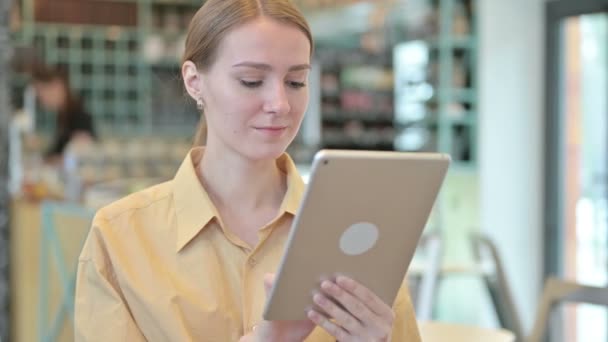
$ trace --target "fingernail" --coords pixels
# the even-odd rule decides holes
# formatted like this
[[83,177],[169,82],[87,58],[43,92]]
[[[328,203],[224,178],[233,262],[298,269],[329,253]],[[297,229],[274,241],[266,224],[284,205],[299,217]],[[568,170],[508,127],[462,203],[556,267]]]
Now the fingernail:
[[317,294],[313,296],[313,301],[318,304],[321,305],[323,305],[325,302],[325,297],[320,294]]
[[341,275],[339,276],[338,276],[336,280],[337,284],[342,285],[350,285],[350,279],[345,277]]
[[332,285],[331,282],[327,281],[324,281],[321,285],[322,288],[326,290],[327,290],[331,289]]

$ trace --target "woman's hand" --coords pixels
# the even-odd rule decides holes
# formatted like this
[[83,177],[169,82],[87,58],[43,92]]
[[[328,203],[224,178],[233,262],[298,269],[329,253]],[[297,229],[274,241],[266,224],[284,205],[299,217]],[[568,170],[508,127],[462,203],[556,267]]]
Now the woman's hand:
[[[308,311],[308,316],[316,325],[320,326],[339,341],[367,341],[389,341],[395,315],[391,307],[386,304],[372,292],[364,286],[351,279],[344,276],[337,276],[335,281],[326,280],[321,283],[321,292],[314,294],[313,300],[325,313],[312,309]],[[335,303],[340,303],[341,307]]]
[[[249,334],[242,337],[239,342],[293,342],[301,342],[310,334],[315,327],[315,323],[309,320],[303,320],[301,321],[263,321],[256,325],[253,331]],[[266,274],[264,280],[265,289],[267,296],[272,286],[275,278],[274,274]]]

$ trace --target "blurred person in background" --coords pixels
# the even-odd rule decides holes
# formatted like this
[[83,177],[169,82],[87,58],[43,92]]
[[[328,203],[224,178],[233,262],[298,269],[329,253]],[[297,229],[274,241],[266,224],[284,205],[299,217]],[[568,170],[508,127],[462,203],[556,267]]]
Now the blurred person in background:
[[86,110],[82,100],[70,87],[69,80],[67,74],[58,69],[47,66],[37,65],[32,68],[30,72],[34,89],[39,103],[42,108],[47,111],[55,114],[55,131],[48,147],[45,152],[45,160],[50,163],[56,163],[60,161],[67,146],[74,143],[93,141],[96,136],[93,121],[91,116]]

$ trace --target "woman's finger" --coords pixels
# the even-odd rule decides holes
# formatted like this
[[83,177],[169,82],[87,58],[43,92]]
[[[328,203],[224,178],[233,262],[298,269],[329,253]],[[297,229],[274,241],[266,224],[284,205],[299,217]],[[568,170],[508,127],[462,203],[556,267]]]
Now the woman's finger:
[[265,273],[263,279],[266,296],[269,296],[271,290],[273,286],[276,276],[274,273]]
[[334,323],[329,319],[325,316],[318,312],[314,310],[309,310],[307,314],[308,318],[312,321],[318,326],[325,330],[328,333],[339,341],[346,341],[353,337],[346,330]]
[[395,316],[391,307],[366,287],[360,284],[354,280],[344,276],[340,275],[336,277],[336,283],[338,286],[354,296],[364,303],[366,307],[377,315],[388,321],[392,325]]
[[[373,312],[359,299],[340,287],[336,284],[329,281],[324,281],[321,285],[322,290],[330,297],[335,299],[339,303],[346,309],[351,317],[361,322],[362,329],[353,332],[365,335],[377,337],[382,337],[387,329],[392,323],[386,322],[384,319]],[[334,316],[330,313],[332,317]]]
[[344,329],[352,335],[361,335],[365,333],[364,328],[361,322],[350,313],[346,311],[331,300],[326,296],[320,293],[315,293],[313,296],[313,300],[319,307],[323,309],[326,315],[330,317],[334,320],[336,324]]

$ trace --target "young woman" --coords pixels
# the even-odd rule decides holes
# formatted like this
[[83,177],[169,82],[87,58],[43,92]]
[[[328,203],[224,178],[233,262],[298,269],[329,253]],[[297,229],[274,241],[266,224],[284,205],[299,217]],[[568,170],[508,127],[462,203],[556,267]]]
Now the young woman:
[[206,147],[194,147],[186,157],[173,180],[127,197],[99,211],[80,257],[76,293],[76,340],[226,341],[419,341],[417,328],[406,286],[402,288],[395,303],[385,303],[363,286],[347,278],[325,281],[312,298],[329,316],[310,310],[308,320],[295,322],[261,321],[267,289],[271,286],[295,212],[303,194],[304,185],[292,161],[285,151],[299,129],[308,101],[307,81],[313,46],[310,30],[304,18],[289,0],[208,0],[192,20],[187,38],[182,74],[186,90],[204,112],[207,124]]

